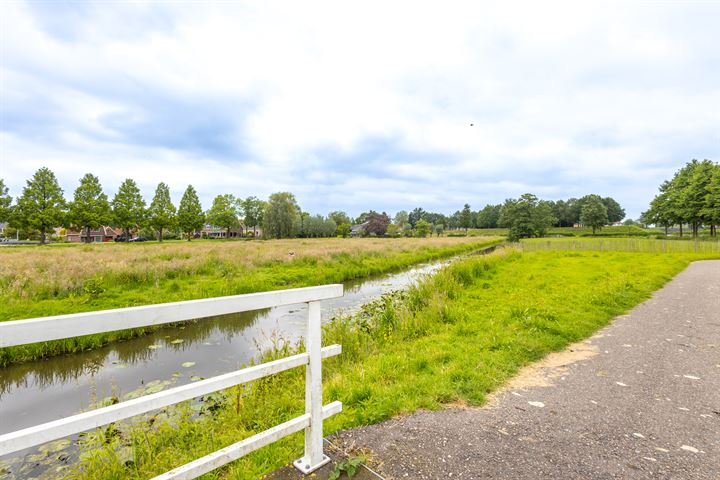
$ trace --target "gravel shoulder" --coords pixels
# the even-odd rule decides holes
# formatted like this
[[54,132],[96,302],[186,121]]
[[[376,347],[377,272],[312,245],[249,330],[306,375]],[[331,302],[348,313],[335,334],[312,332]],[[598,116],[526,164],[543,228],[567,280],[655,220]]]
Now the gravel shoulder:
[[452,478],[479,479],[720,479],[720,261],[696,261],[645,302],[588,339],[523,370],[483,408],[451,408],[434,412],[423,411],[375,425],[341,432],[330,440],[346,449],[369,449],[372,453],[371,466],[385,478],[441,479]]

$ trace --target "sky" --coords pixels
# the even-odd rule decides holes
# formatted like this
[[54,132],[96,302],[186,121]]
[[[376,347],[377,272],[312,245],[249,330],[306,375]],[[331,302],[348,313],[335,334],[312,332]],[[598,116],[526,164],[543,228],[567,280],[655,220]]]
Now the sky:
[[275,191],[293,191],[302,209],[313,213],[411,210],[416,207],[449,214],[468,203],[475,209],[529,192],[550,200],[595,193],[616,198],[634,219],[647,207],[659,184],[692,158],[720,160],[720,2],[487,2],[469,1],[256,2],[6,1],[0,7],[0,175],[16,197],[36,169],[46,166],[54,171],[69,200],[84,173],[97,174],[110,198],[125,178],[135,178],[148,202],[160,180],[168,184],[176,203],[189,183],[196,188],[205,209],[219,193],[264,198]]

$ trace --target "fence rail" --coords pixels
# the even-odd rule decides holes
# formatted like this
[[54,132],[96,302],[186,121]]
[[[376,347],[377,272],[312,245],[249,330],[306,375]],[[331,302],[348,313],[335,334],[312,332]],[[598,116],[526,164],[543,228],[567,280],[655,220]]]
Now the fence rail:
[[343,409],[339,401],[322,406],[322,359],[341,354],[341,345],[321,346],[321,321],[320,300],[339,297],[343,294],[343,285],[320,286],[180,302],[6,322],[0,322],[0,348],[91,334],[162,324],[271,307],[304,303],[308,304],[308,326],[305,340],[306,352],[217,376],[160,392],[9,433],[0,436],[0,456],[8,454],[194,398],[304,365],[306,369],[305,414],[156,477],[163,480],[195,478],[300,430],[305,430],[305,455],[293,463],[304,473],[310,473],[329,461],[322,448],[323,419],[338,413]]

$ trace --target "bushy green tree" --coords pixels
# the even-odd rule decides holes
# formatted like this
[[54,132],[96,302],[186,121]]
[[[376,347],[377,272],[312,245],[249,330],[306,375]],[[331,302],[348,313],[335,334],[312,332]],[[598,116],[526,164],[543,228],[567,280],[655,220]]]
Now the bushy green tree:
[[11,217],[12,210],[11,206],[12,198],[9,194],[9,189],[6,187],[3,179],[0,179],[0,223],[4,223],[9,221]]
[[395,215],[393,219],[393,223],[399,227],[402,228],[408,221],[409,217],[408,212],[404,210],[399,210]]
[[226,238],[229,238],[231,229],[240,225],[236,205],[236,200],[233,195],[229,194],[215,196],[211,207],[206,214],[207,221],[212,225],[226,229]]
[[264,234],[270,238],[289,238],[295,235],[295,226],[300,217],[300,209],[294,195],[288,192],[279,192],[271,195],[266,205],[263,218]]
[[204,227],[205,217],[197,193],[192,185],[188,185],[180,202],[177,215],[177,223],[181,230],[186,236],[189,242],[192,238],[194,233]]
[[328,218],[334,221],[336,225],[340,225],[344,223],[351,223],[350,217],[343,211],[333,211],[328,214]]
[[248,197],[242,201],[242,209],[244,216],[244,223],[246,227],[253,227],[253,236],[257,236],[257,226],[262,225],[263,221],[263,216],[266,206],[266,202],[253,196]]
[[71,224],[78,227],[86,232],[85,242],[90,244],[90,231],[110,222],[112,217],[111,214],[110,204],[106,195],[103,191],[98,177],[89,173],[80,178],[80,184],[74,193],[74,198],[70,205],[68,215]]
[[351,226],[349,223],[344,223],[337,226],[337,234],[343,238],[347,238],[350,234]]
[[502,207],[499,222],[500,226],[509,228],[508,238],[512,241],[517,241],[522,238],[542,237],[550,226],[555,222],[549,202],[539,201],[535,195],[527,193],[516,199],[510,199],[506,200]]
[[163,230],[175,227],[177,221],[176,214],[176,209],[172,202],[170,197],[169,188],[165,183],[161,182],[157,187],[152,201],[147,213],[150,226],[154,228],[157,232],[158,241],[163,242]]
[[63,191],[60,187],[53,172],[44,166],[36,172],[27,184],[18,200],[13,217],[15,223],[25,229],[34,229],[39,230],[41,243],[46,243],[48,230],[61,225],[64,221],[66,212],[66,202],[63,196]]
[[580,220],[583,225],[592,227],[593,235],[595,235],[597,229],[600,229],[608,223],[608,216],[607,209],[601,197],[597,195],[589,195],[584,198],[583,206],[581,211]]
[[501,209],[503,205],[492,205],[488,204],[481,210],[477,213],[476,218],[476,226],[479,228],[497,228]]
[[423,238],[429,236],[432,230],[432,225],[425,220],[421,218],[416,222],[415,226],[415,230],[416,236]]
[[611,197],[602,198],[602,202],[606,208],[607,212],[608,219],[608,223],[612,224],[613,223],[622,221],[625,217],[625,211],[617,201]]
[[146,216],[146,205],[138,187],[134,180],[128,178],[124,180],[120,186],[111,203],[114,225],[123,229],[126,238],[130,238],[130,229],[141,228]]
[[435,232],[438,237],[442,235],[444,232],[444,225],[442,224],[435,224],[434,227]]

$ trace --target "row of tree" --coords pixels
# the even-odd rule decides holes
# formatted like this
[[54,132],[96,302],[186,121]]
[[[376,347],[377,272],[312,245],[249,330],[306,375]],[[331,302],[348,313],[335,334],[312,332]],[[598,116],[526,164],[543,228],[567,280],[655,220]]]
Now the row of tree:
[[667,235],[669,227],[679,226],[680,236],[683,236],[683,226],[688,224],[694,237],[698,236],[699,230],[704,227],[709,228],[711,236],[717,236],[717,227],[720,223],[720,164],[707,160],[699,161],[694,159],[676,172],[673,178],[662,183],[659,189],[659,193],[652,201],[648,210],[642,214],[642,219],[645,223],[649,223],[664,227]]

